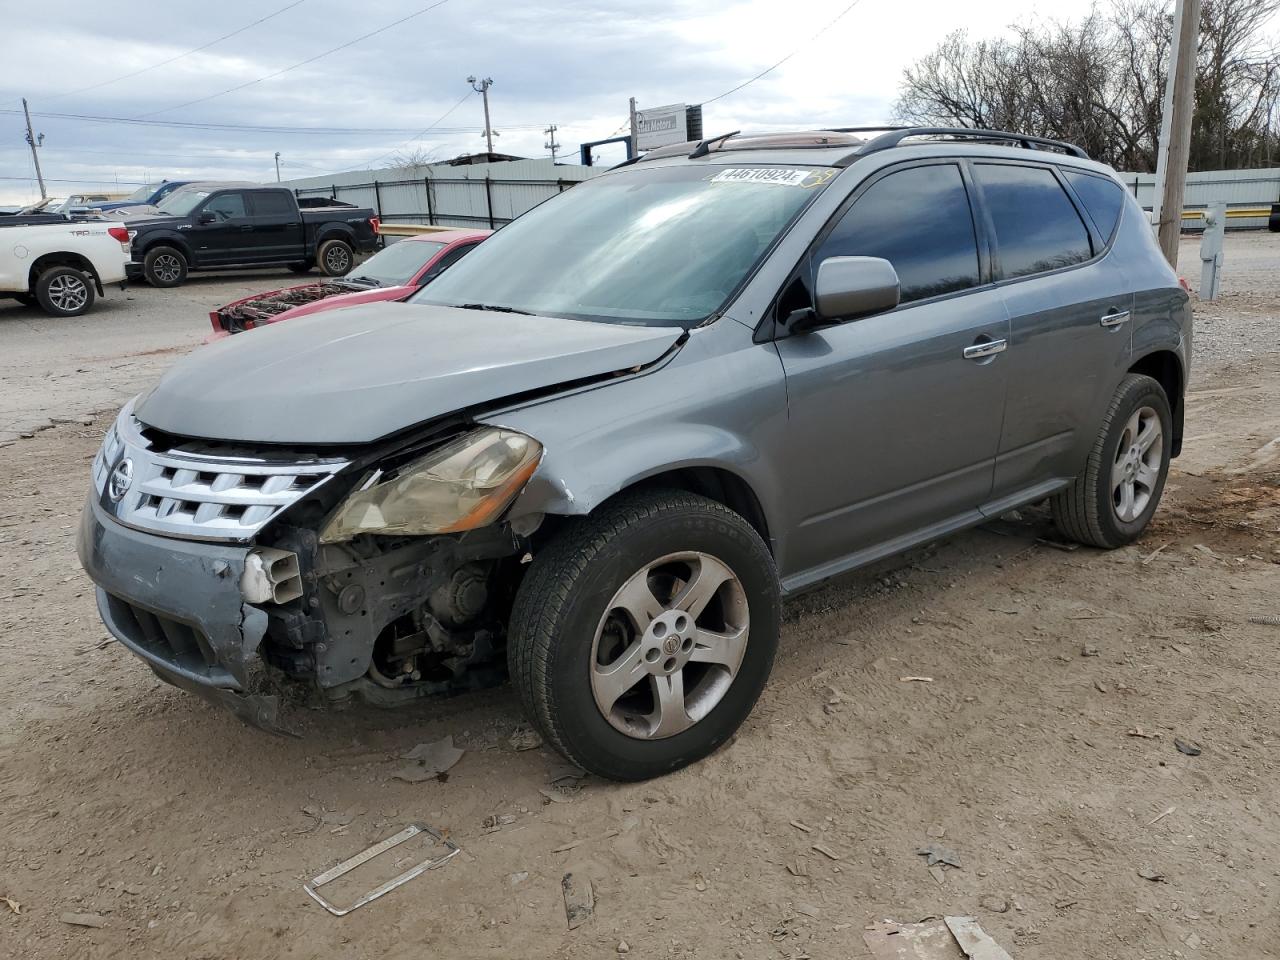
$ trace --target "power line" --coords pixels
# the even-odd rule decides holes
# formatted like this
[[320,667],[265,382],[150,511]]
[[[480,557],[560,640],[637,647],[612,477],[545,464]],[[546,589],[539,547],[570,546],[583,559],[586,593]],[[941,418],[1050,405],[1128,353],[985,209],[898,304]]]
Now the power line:
[[[427,133],[437,128],[438,124],[455,111],[472,96],[474,92],[467,92],[452,106],[433,123],[388,152],[381,155],[368,163],[370,169],[377,163],[393,155],[410,143],[419,139]],[[438,130],[437,132],[447,132]]]
[[[166,127],[201,130],[228,130],[280,134],[353,135],[377,134],[391,135],[408,133],[411,128],[310,127],[294,127],[283,125],[261,125],[169,120],[155,120],[97,115],[50,112],[34,112],[32,116],[47,119],[56,119]],[[0,115],[22,115],[22,110],[0,109]]]
[[729,96],[762,78],[789,60],[803,48],[817,39],[844,17],[862,1],[854,0],[839,13],[814,34],[772,65],[749,79],[714,97],[702,101],[703,106]]
[[295,0],[285,6],[229,33],[223,35],[185,52],[170,58],[129,73],[80,88],[53,95],[47,99],[55,100],[95,90],[105,86],[138,76],[200,52],[216,44],[236,36],[285,12],[301,4],[307,0]]
[[[713,97],[700,101],[703,106],[725,98],[761,79],[791,59],[806,46],[819,38],[857,6],[862,0],[854,0],[839,13],[815,33],[780,59],[759,73],[737,85]],[[629,119],[623,122],[609,137],[616,136],[628,127],[630,123]]]
[[[85,179],[72,179],[44,178],[47,183],[103,184],[118,183],[122,185],[142,186],[142,182],[126,181],[117,181],[112,178],[106,178],[89,180]],[[30,183],[35,183],[35,177],[0,176],[0,181],[18,181]]]
[[158,114],[188,107],[201,103],[238,91],[284,74],[317,61],[422,15],[447,3],[450,0],[435,0],[437,1],[415,12],[367,33],[361,35],[330,49],[282,69],[250,81],[240,84],[219,92],[140,115],[138,119],[154,116]]

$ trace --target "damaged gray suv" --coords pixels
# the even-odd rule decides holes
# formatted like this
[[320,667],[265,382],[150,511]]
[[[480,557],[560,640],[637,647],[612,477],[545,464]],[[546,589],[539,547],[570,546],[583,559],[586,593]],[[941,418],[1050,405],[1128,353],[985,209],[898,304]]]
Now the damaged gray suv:
[[226,706],[263,728],[287,728],[287,707],[362,700],[387,707],[511,679],[531,721],[570,760],[599,775],[628,781],[663,774],[708,755],[743,723],[766,682],[779,640],[780,599],[875,560],[976,524],[1019,505],[1048,500],[1063,535],[1103,549],[1130,543],[1150,522],[1180,443],[1191,339],[1189,297],[1157,248],[1144,214],[1109,170],[1070,145],[1005,132],[914,129],[726,137],[660,149],[559,195],[508,225],[408,303],[360,306],[281,324],[197,350],[121,412],[96,458],[78,546],[108,629],[165,680]]

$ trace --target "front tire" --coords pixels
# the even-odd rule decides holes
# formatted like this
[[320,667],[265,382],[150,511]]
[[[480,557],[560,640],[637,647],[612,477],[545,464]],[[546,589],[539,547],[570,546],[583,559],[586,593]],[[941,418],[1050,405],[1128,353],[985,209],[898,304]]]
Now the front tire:
[[327,276],[341,276],[346,274],[354,264],[354,250],[345,240],[331,239],[322,243],[317,251],[317,260],[322,273]]
[[95,295],[93,279],[83,271],[67,266],[57,266],[46,269],[38,276],[35,286],[35,297],[40,307],[48,314],[59,317],[73,317],[85,313],[93,306]]
[[1104,418],[1083,472],[1062,492],[1052,497],[1051,506],[1055,523],[1064,536],[1084,544],[1106,549],[1118,548],[1136,540],[1147,527],[1158,506],[1164,488],[1172,453],[1173,429],[1169,399],[1159,382],[1144,375],[1128,374],[1120,384]]
[[188,263],[182,252],[175,248],[167,246],[157,246],[147,251],[144,257],[143,268],[145,279],[153,286],[160,288],[176,287],[185,281],[188,271]]
[[548,742],[581,768],[612,780],[637,781],[665,774],[701,759],[722,745],[748,716],[769,675],[777,646],[780,621],[779,587],[772,557],[758,534],[740,515],[709,499],[677,490],[623,495],[590,517],[567,525],[536,557],[518,592],[511,618],[508,652],[511,675],[526,712]]

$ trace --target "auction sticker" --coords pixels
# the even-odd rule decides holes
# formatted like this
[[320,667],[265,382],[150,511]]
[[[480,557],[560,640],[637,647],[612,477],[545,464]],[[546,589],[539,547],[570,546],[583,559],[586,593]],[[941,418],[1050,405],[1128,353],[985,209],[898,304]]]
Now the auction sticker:
[[751,168],[730,168],[719,172],[710,178],[710,182],[738,182],[771,184],[789,186],[806,186],[811,178],[817,177],[817,182],[823,182],[831,176],[828,171],[809,168],[783,168],[753,167]]

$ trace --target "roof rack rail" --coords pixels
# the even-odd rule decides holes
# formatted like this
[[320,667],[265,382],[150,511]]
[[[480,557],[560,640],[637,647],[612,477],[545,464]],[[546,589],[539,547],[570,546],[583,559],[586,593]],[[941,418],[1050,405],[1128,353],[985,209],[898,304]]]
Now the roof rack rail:
[[944,136],[989,141],[1007,141],[1017,143],[1024,149],[1033,150],[1047,147],[1060,150],[1070,155],[1084,159],[1090,159],[1088,153],[1079,146],[1063,141],[1006,131],[956,127],[904,127],[893,129],[872,140],[858,152],[862,155],[896,147],[906,138],[920,136]]
[[693,159],[705,156],[710,152],[711,145],[717,143],[721,144],[733,137],[738,135],[742,131],[736,130],[729,133],[699,141],[693,151],[688,154],[688,159]]

